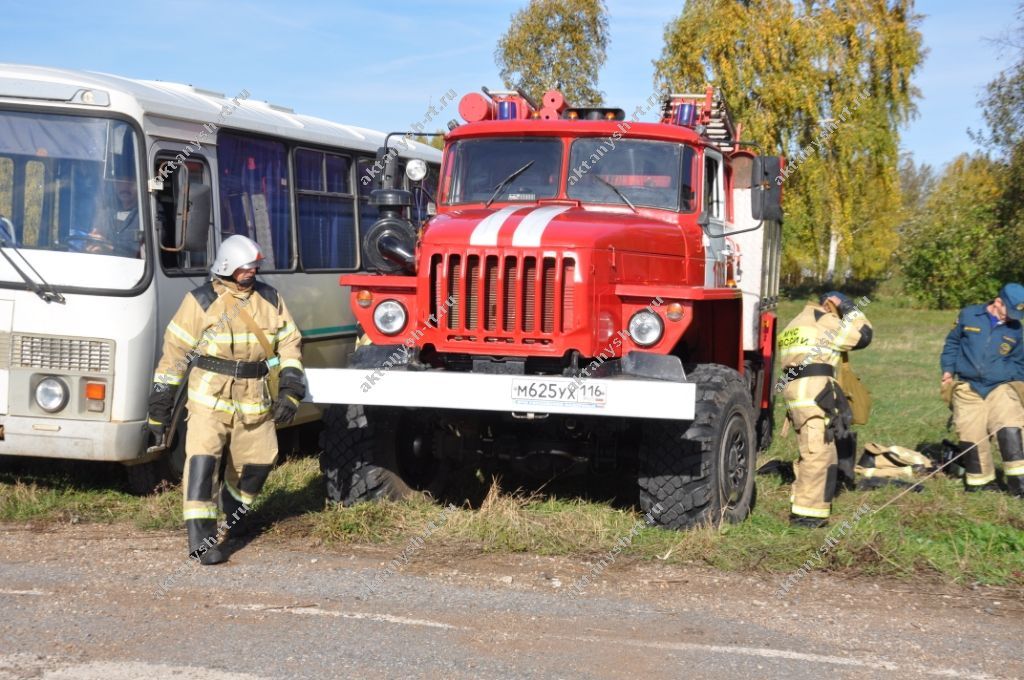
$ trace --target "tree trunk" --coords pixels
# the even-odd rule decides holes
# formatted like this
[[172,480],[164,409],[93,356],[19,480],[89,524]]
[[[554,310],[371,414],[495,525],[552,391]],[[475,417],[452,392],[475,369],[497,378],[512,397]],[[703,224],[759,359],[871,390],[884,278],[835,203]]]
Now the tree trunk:
[[828,256],[825,277],[826,282],[831,283],[834,281],[836,264],[839,245],[841,240],[839,234],[833,230],[830,235],[829,251]]

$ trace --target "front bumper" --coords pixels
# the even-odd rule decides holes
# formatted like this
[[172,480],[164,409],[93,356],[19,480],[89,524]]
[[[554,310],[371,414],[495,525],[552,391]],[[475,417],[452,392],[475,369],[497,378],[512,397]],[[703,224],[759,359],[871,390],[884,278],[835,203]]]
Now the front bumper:
[[146,421],[106,422],[81,421],[7,415],[0,417],[0,423],[3,427],[3,437],[0,441],[0,456],[25,456],[102,461],[131,461],[140,457],[145,451]]
[[437,370],[411,371],[397,367],[391,370],[351,369],[307,369],[308,400],[320,404],[354,404],[376,406],[415,407],[524,413],[549,413],[617,417],[693,420],[697,385],[692,383],[621,376],[578,380],[570,377],[471,373]]

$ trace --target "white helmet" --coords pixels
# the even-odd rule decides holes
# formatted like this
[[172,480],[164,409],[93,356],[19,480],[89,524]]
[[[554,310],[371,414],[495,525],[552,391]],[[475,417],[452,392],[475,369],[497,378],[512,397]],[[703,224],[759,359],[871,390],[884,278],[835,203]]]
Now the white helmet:
[[264,258],[260,247],[257,243],[245,236],[236,234],[229,237],[221,243],[211,268],[212,274],[229,277],[239,268],[256,268]]

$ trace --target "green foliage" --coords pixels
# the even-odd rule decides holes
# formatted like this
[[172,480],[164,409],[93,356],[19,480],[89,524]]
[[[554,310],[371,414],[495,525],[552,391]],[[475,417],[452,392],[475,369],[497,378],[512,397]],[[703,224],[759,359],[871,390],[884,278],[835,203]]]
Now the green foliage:
[[1014,58],[1013,65],[999,73],[988,85],[980,102],[988,131],[974,133],[974,138],[1003,163],[1003,190],[997,204],[999,224],[1005,234],[1003,255],[1005,262],[1003,278],[1007,280],[1024,280],[1024,1],[1018,7],[1018,23],[999,41]]
[[901,180],[907,188],[921,183],[915,190],[919,200],[903,204],[907,217],[902,232],[900,259],[904,268],[906,290],[929,306],[954,307],[991,298],[1003,282],[1024,279],[1024,113],[1024,6],[1023,2],[1017,11],[1021,20],[1001,42],[1015,54],[1016,59],[1011,67],[999,73],[988,85],[980,103],[988,130],[972,131],[972,136],[987,152],[985,156],[960,157],[948,166],[939,180],[930,188],[911,163],[901,168]]
[[414,142],[421,143],[435,148],[442,151],[444,147],[444,137],[440,135],[433,135],[429,136],[421,135],[417,135],[412,138]]
[[514,14],[509,29],[499,42],[494,56],[506,87],[520,87],[538,103],[545,91],[558,86],[570,104],[577,106],[602,103],[602,94],[597,88],[598,74],[605,61],[609,41],[607,11],[604,0],[531,0],[528,6]]
[[886,271],[897,242],[893,235],[899,220],[898,129],[913,113],[917,92],[910,82],[923,57],[922,40],[912,0],[810,1],[795,4],[789,0],[689,0],[680,16],[666,27],[664,51],[656,62],[656,81],[674,91],[692,91],[709,82],[720,88],[736,119],[744,124],[744,138],[762,145],[769,152],[804,159],[785,181],[784,278],[792,284],[807,276],[822,281],[849,271],[858,279],[877,277]]
[[1001,192],[1002,167],[986,157],[962,155],[949,164],[921,208],[905,226],[900,254],[906,289],[921,302],[931,307],[954,308],[988,299],[998,291],[1004,262],[1002,252],[1007,234],[998,226],[997,205]]

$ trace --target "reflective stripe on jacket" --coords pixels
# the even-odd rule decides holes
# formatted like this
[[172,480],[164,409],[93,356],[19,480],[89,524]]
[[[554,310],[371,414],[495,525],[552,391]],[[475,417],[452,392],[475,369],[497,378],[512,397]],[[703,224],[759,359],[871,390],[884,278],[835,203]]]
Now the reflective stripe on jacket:
[[[240,315],[243,309],[250,314],[280,359],[280,368],[292,367],[302,371],[300,347],[301,335],[284,302],[272,287],[259,283],[252,289],[242,291],[232,282],[215,277],[212,282],[189,293],[168,325],[164,337],[163,353],[154,376],[154,381],[178,386],[188,366],[199,356],[206,355],[234,361],[264,361],[268,358],[263,348]],[[264,378],[239,379],[193,366],[188,383],[188,409],[198,408],[214,412],[226,422],[237,414],[246,422],[258,422],[268,417],[271,406],[269,392]]]
[[778,337],[779,362],[783,370],[793,367],[812,364],[826,364],[835,367],[840,363],[841,353],[865,347],[871,340],[871,324],[858,308],[841,318],[820,305],[809,303],[787,326]]

